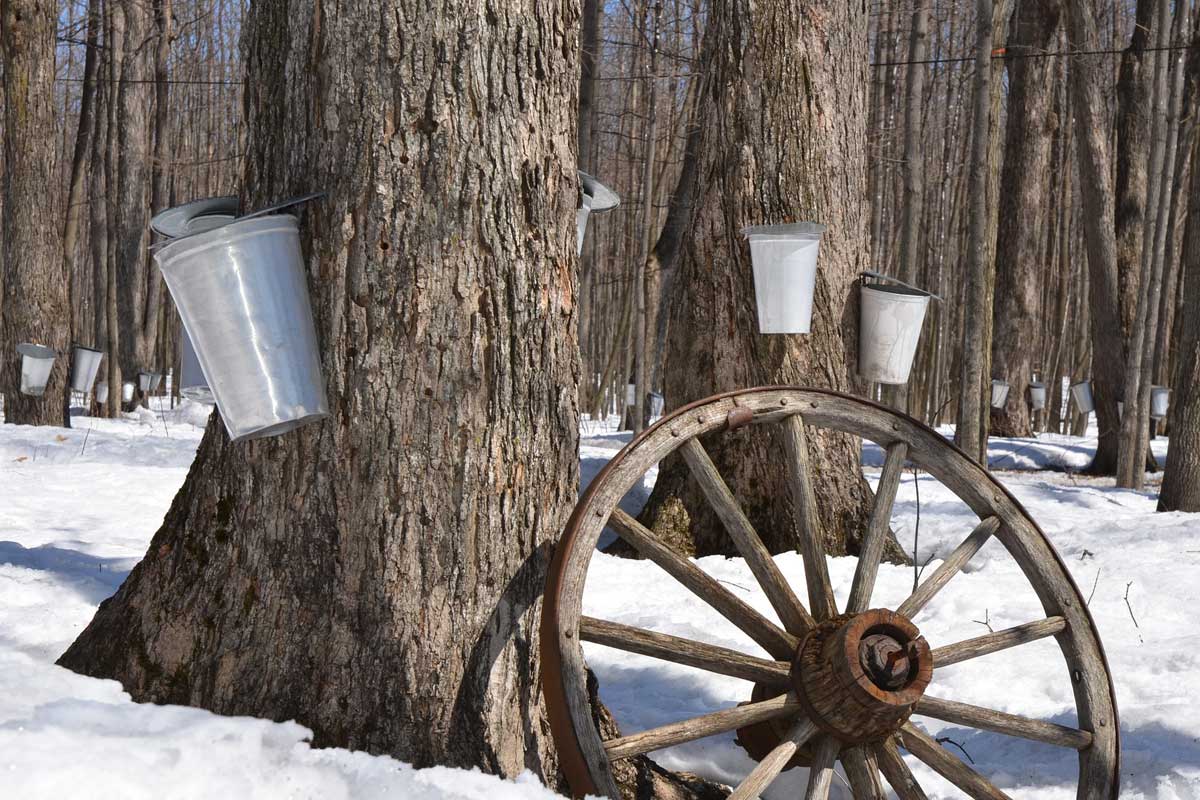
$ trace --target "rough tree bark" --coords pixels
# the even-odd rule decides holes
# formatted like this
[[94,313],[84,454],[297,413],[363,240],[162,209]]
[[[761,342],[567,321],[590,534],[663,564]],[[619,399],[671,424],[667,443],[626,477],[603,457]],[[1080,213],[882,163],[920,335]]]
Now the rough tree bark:
[[[921,222],[925,210],[924,203],[923,120],[924,84],[929,65],[924,63],[927,55],[930,0],[917,0],[914,6],[908,54],[909,63],[906,74],[906,90],[904,116],[903,205],[901,209],[899,249],[899,278],[909,284],[917,285],[919,281],[918,273],[920,264]],[[902,411],[909,412],[908,385],[889,387],[888,393],[891,404]]]
[[252,205],[321,188],[329,196],[305,215],[303,244],[332,415],[328,420],[279,438],[231,445],[219,421],[211,421],[186,482],[142,561],[59,662],[86,674],[117,678],[137,700],[197,705],[222,713],[297,720],[315,730],[314,742],[390,754],[417,764],[471,765],[508,776],[527,768],[554,778],[540,693],[536,618],[549,550],[576,498],[578,470],[578,354],[575,333],[575,135],[578,5],[560,0],[528,0],[482,7],[463,0],[432,14],[422,0],[360,0],[332,8],[322,0],[253,3],[243,29],[248,137],[242,200]]
[[1122,53],[1116,90],[1116,149],[1115,218],[1120,318],[1124,340],[1127,344],[1132,333],[1140,279],[1148,185],[1148,165],[1150,149],[1151,89],[1150,74],[1157,54],[1145,52],[1153,42],[1154,13],[1158,0],[1138,0],[1129,46]]
[[968,196],[970,200],[967,270],[961,350],[961,379],[955,440],[959,447],[981,464],[987,464],[987,419],[983,411],[988,356],[987,341],[989,337],[987,326],[992,310],[988,301],[995,262],[989,264],[987,171],[991,112],[991,57],[993,34],[993,0],[976,0],[975,69],[972,92],[974,110]]
[[1053,112],[1056,66],[1052,59],[1028,57],[1053,50],[1057,37],[1062,5],[1056,0],[1018,0],[1014,9],[1006,51],[1009,89],[1007,125],[1001,182],[994,310],[995,333],[992,344],[993,371],[1011,384],[1005,409],[991,414],[990,428],[998,436],[1031,436],[1033,431],[1027,392],[1038,350],[1041,315],[1041,289],[1048,267],[1044,260],[1044,229],[1052,212],[1053,189],[1049,182],[1051,148],[1058,122]]
[[[1114,226],[1114,197],[1108,159],[1108,124],[1102,86],[1108,79],[1108,63],[1102,55],[1078,55],[1073,58],[1069,72],[1070,91],[1074,120],[1084,233],[1088,260],[1088,312],[1093,355],[1091,372],[1099,434],[1097,453],[1087,471],[1096,474],[1114,474],[1117,464],[1119,429],[1117,399],[1123,382],[1124,364],[1118,295],[1117,262]],[[1080,51],[1096,51],[1101,49],[1092,8],[1088,3],[1071,1],[1067,5],[1068,38],[1071,48]]]
[[110,0],[111,13],[116,19],[112,38],[120,38],[120,46],[109,56],[116,60],[119,77],[112,109],[116,116],[114,136],[116,181],[110,188],[115,213],[109,232],[111,257],[115,260],[119,360],[122,373],[126,378],[136,380],[138,370],[155,371],[162,366],[153,363],[162,283],[158,270],[152,266],[148,250],[152,175],[151,162],[151,111],[155,82],[153,67],[156,50],[152,7],[141,0]]
[[[696,201],[678,266],[677,288],[672,299],[664,386],[669,406],[676,407],[718,392],[762,384],[806,384],[848,391],[857,337],[857,302],[852,290],[857,273],[870,266],[865,172],[867,63],[861,55],[868,25],[866,8],[833,0],[715,0],[710,8],[702,60],[708,73],[696,118],[701,127]],[[811,336],[765,336],[759,335],[749,248],[739,232],[744,225],[815,219],[830,226],[821,244]],[[768,546],[776,553],[796,548],[794,513],[786,485],[785,446],[775,427],[753,427],[703,443]],[[859,444],[848,437],[830,434],[812,438],[811,445],[827,550],[836,554],[856,550],[871,495],[859,468]],[[674,547],[688,553],[728,552],[731,545],[680,458],[665,460],[642,519]]]
[[[1180,317],[1180,339],[1178,345],[1177,364],[1171,388],[1170,428],[1171,440],[1158,506],[1159,511],[1200,512],[1200,313],[1182,313]],[[1196,309],[1200,303],[1200,203],[1194,199],[1200,196],[1200,169],[1193,168],[1191,176],[1191,195],[1193,199],[1188,208],[1181,264],[1185,309]],[[1200,164],[1200,138],[1195,138],[1192,149],[1192,164]]]
[[[53,194],[58,187],[57,154],[54,117],[55,37],[58,5],[50,0],[0,0],[0,57],[3,61],[2,95],[4,116],[2,199],[0,217],[0,288],[0,391],[5,399],[5,422],[17,424],[42,425],[66,425],[69,361],[69,304],[63,264],[61,228],[46,221],[46,211],[57,207]],[[35,342],[59,351],[44,396],[32,397],[20,394],[21,360],[14,348],[21,342]]]

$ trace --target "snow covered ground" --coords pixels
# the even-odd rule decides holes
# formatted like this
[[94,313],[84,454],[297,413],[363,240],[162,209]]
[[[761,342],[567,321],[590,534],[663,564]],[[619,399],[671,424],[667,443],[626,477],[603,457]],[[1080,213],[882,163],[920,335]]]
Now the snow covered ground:
[[[142,555],[191,463],[209,408],[186,404],[172,411],[116,421],[76,418],[74,430],[0,425],[0,798],[394,798],[538,800],[555,796],[531,778],[513,783],[455,769],[416,770],[390,758],[308,747],[302,725],[221,716],[195,709],[132,703],[115,682],[83,678],[52,664]],[[1200,799],[1200,726],[1186,703],[1200,692],[1200,636],[1191,624],[1199,599],[1200,515],[1154,515],[1153,494],[1123,491],[1070,473],[1086,462],[1094,439],[993,440],[991,462],[1003,479],[1050,536],[1091,601],[1116,679],[1124,739],[1124,798]],[[600,678],[602,695],[626,733],[710,711],[748,699],[745,683],[589,644],[588,659]],[[585,599],[588,614],[754,651],[752,643],[651,565],[596,555]],[[930,693],[1070,724],[1074,714],[1066,669],[1051,639],[939,671]],[[992,542],[916,621],[934,646],[1041,617],[1037,601],[1003,548]],[[1017,797],[1073,798],[1072,757],[1054,748],[921,720],[929,729],[962,745],[980,770]],[[929,569],[970,530],[974,517],[933,479],[909,475],[901,486],[893,522],[903,543],[911,547],[919,484],[921,520],[917,559]],[[658,753],[661,763],[733,783],[752,766],[730,734]],[[625,444],[628,436],[590,425],[581,453],[585,481]],[[703,566],[769,615],[770,609],[739,559],[703,559]],[[912,570],[885,566],[875,594],[875,605],[896,605],[911,588]],[[773,787],[767,798],[802,797],[803,771],[797,770]],[[854,560],[832,559],[829,566],[841,601],[847,594]],[[958,797],[958,793],[910,759],[931,797]],[[779,560],[791,580],[803,584],[800,558],[786,555]],[[624,500],[627,510],[636,511],[650,490],[650,482]],[[864,463],[879,463],[877,450],[866,448]]]

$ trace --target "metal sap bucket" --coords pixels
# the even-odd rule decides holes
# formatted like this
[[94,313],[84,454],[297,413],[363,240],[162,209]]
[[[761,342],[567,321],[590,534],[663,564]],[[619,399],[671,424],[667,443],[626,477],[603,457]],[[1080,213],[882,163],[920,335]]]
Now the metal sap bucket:
[[133,401],[135,389],[135,384],[131,382],[124,382],[122,386],[122,401],[126,403]]
[[107,381],[101,381],[95,385],[95,400],[98,404],[103,405],[108,401],[109,388]]
[[1005,381],[997,379],[993,379],[991,385],[991,407],[994,409],[1002,409],[1005,407],[1010,388],[1009,384]]
[[20,392],[30,396],[42,396],[45,392],[57,353],[51,348],[31,343],[23,343],[17,346],[17,351],[22,357]]
[[1030,382],[1029,387],[1030,404],[1033,411],[1038,411],[1042,410],[1046,407],[1047,393],[1045,384],[1040,382]]
[[1090,414],[1095,410],[1094,399],[1089,379],[1070,385],[1070,390],[1072,397],[1079,412],[1085,414]]
[[[928,292],[904,284],[890,285],[862,283],[861,287],[858,373],[868,381],[885,384],[907,384],[931,296]],[[887,280],[894,280],[872,273],[864,273],[863,278],[876,277]]]
[[809,221],[791,224],[745,227],[742,232],[750,242],[760,334],[787,334],[806,333],[810,331],[812,308],[820,241],[826,226]]
[[193,401],[210,404],[215,402],[186,329],[182,329],[181,334],[181,366],[180,395]]
[[618,195],[599,181],[586,173],[579,171],[578,175],[580,182],[580,204],[576,214],[577,234],[577,252],[581,253],[590,214],[609,211],[617,207],[620,201]]
[[1169,402],[1170,390],[1162,386],[1152,386],[1151,391],[1151,406],[1150,417],[1156,419],[1161,419],[1167,417],[1169,410]]
[[142,393],[151,393],[157,391],[162,379],[161,373],[143,371],[138,373],[138,387]]
[[207,232],[168,242],[154,256],[176,305],[232,441],[280,434],[329,415],[296,220],[291,214],[243,219]]
[[73,348],[73,361],[71,389],[76,392],[86,394],[91,392],[98,373],[103,354],[100,350],[76,344]]
[[631,407],[635,405],[637,395],[636,388],[636,384],[630,383],[626,385],[625,398],[625,405]]
[[655,392],[650,392],[650,412],[652,417],[661,417],[665,407],[665,398],[661,393]]

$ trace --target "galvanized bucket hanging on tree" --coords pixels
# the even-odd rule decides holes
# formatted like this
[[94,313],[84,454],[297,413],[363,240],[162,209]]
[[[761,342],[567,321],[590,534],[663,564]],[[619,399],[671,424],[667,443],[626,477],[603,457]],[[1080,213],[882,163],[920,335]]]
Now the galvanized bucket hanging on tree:
[[1095,410],[1093,394],[1089,379],[1070,385],[1070,390],[1072,397],[1079,412],[1085,414],[1090,414]]
[[760,334],[786,334],[809,333],[820,241],[827,226],[811,222],[800,222],[791,224],[752,226],[742,229],[750,244]]
[[161,381],[161,374],[156,372],[142,371],[138,373],[138,387],[142,393],[151,393],[157,391]]
[[96,384],[95,389],[95,399],[96,403],[102,405],[107,402],[109,393],[109,385],[105,380]]
[[991,407],[994,409],[1003,409],[1006,404],[1009,391],[1009,384],[1005,381],[998,379],[993,379],[991,385]]
[[136,387],[134,383],[130,382],[124,382],[122,385],[122,398],[123,402],[127,403],[133,400]]
[[31,343],[23,343],[17,346],[17,351],[22,357],[20,388],[21,393],[31,396],[42,396],[46,389],[56,356],[56,351],[48,347]]
[[1029,384],[1029,390],[1030,404],[1033,411],[1040,411],[1045,408],[1047,395],[1045,384],[1034,381]]
[[103,355],[102,351],[77,344],[73,346],[71,387],[73,391],[86,394],[92,391]]
[[[862,274],[863,281],[860,287],[860,326],[858,372],[866,380],[883,384],[907,384],[930,299],[937,296],[892,278],[875,273],[867,272]],[[867,278],[890,283],[866,283]]]
[[310,196],[264,210],[211,230],[165,243],[155,256],[194,348],[200,365],[232,441],[277,435],[329,415],[296,218],[291,215],[260,216],[267,211],[304,201]]
[[1167,417],[1169,410],[1169,402],[1170,390],[1162,386],[1152,386],[1151,393],[1151,408],[1150,417],[1156,419],[1161,419]]
[[620,200],[618,195],[599,181],[586,173],[579,171],[580,189],[580,205],[577,211],[577,252],[581,253],[590,214],[610,211],[619,205]]

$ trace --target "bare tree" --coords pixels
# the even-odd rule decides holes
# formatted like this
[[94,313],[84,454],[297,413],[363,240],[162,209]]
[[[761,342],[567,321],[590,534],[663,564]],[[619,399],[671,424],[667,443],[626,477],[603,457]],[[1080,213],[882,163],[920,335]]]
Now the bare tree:
[[[58,4],[45,0],[0,0],[0,56],[3,68],[3,177],[0,186],[0,273],[0,338],[4,351],[0,356],[0,389],[5,399],[5,422],[35,425],[68,424],[69,305],[60,227],[45,220],[46,211],[55,207],[57,154],[54,117],[55,37]],[[30,341],[56,350],[59,354],[43,397],[29,397],[20,392],[22,359],[15,354],[16,344]]]
[[[857,301],[852,291],[857,273],[868,267],[866,187],[866,64],[860,53],[868,20],[864,7],[829,0],[719,0],[711,5],[702,59],[708,73],[697,112],[701,129],[695,206],[678,266],[677,288],[671,304],[665,382],[668,403],[676,407],[717,392],[753,385],[798,383],[848,390],[857,336]],[[821,247],[811,335],[764,337],[758,333],[749,249],[739,233],[746,224],[793,221],[810,218],[830,225]],[[786,449],[776,431],[753,428],[706,443],[714,460],[769,547],[778,552],[796,547],[795,519],[784,471],[776,468]],[[829,553],[844,553],[855,548],[864,526],[870,493],[860,473],[858,443],[840,435],[827,435],[812,444],[813,471],[823,477],[819,498]],[[718,553],[729,543],[681,459],[666,460],[642,518],[666,541],[685,552]],[[793,25],[801,18],[822,18],[824,26]]]
[[1051,147],[1058,120],[1052,112],[1056,66],[1052,60],[1035,57],[1052,49],[1056,43],[1062,8],[1058,0],[1017,0],[1006,47],[1009,91],[996,258],[995,333],[992,345],[993,370],[1011,385],[1005,409],[991,415],[991,427],[1000,436],[1030,436],[1033,431],[1026,392],[1038,354],[1043,284],[1049,265],[1044,261],[1046,222],[1053,215],[1054,189],[1047,180],[1050,171]]
[[315,730],[315,743],[391,754],[417,764],[473,765],[510,777],[527,768],[552,780],[555,774],[538,687],[537,613],[549,551],[576,496],[579,369],[574,310],[575,115],[578,15],[575,3],[537,0],[492,5],[485,23],[471,3],[453,3],[435,15],[419,0],[365,0],[328,15],[322,3],[255,3],[245,23],[247,139],[244,200],[250,207],[320,187],[329,197],[306,216],[303,241],[332,418],[282,438],[232,445],[218,422],[210,423],[186,482],[144,558],[60,661],[84,673],[116,678],[138,700],[194,704],[223,713],[298,720]]

